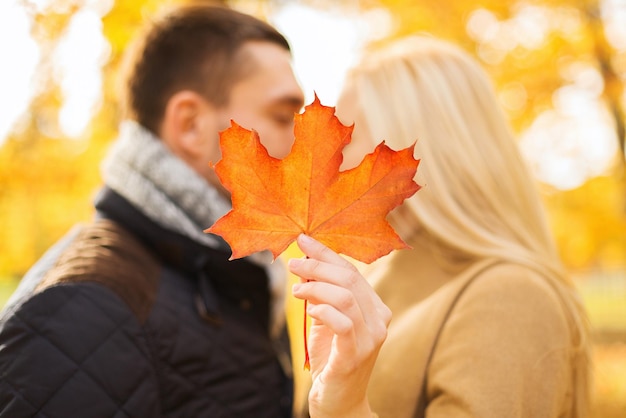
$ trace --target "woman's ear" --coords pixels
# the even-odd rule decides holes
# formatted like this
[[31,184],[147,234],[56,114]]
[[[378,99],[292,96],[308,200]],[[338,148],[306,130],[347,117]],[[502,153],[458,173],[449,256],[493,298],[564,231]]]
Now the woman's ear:
[[208,142],[218,142],[217,110],[200,95],[192,91],[184,90],[176,93],[168,100],[163,117],[160,134],[161,138],[173,153],[194,167],[199,159],[204,159],[208,151],[217,145]]

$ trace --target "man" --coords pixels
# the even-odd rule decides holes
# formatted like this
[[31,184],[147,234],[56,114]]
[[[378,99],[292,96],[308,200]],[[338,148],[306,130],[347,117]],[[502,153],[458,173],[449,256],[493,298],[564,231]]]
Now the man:
[[95,202],[97,217],[92,223],[77,227],[49,251],[26,276],[0,318],[0,417],[287,417],[292,415],[292,383],[283,310],[284,269],[268,253],[229,262],[230,250],[219,238],[201,232],[229,210],[230,202],[209,164],[219,160],[218,132],[230,126],[231,118],[244,127],[255,129],[271,155],[280,158],[288,153],[293,140],[293,115],[302,107],[304,97],[291,69],[289,44],[277,31],[262,21],[229,9],[196,5],[178,8],[154,22],[142,36],[130,58],[124,90],[128,119],[121,124],[120,135],[103,164],[104,185]]

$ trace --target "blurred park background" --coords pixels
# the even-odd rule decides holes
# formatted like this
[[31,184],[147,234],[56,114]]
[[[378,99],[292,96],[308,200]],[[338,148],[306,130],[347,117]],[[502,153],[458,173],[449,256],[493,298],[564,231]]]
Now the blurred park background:
[[[219,2],[270,21],[286,35],[293,47],[295,69],[310,103],[314,89],[324,105],[334,105],[346,69],[355,62],[363,48],[409,33],[422,32],[454,41],[476,56],[492,77],[502,103],[519,138],[519,144],[535,175],[527,180],[539,182],[563,259],[576,281],[589,311],[595,344],[594,418],[626,417],[626,165],[624,156],[626,91],[626,0],[466,0],[444,1],[412,0],[300,0],[236,0]],[[77,222],[89,220],[92,214],[91,200],[100,184],[99,162],[116,135],[119,116],[116,73],[122,53],[137,27],[157,9],[175,0],[1,0],[0,5],[0,231],[0,306],[5,303],[20,277],[47,248]],[[301,327],[300,311],[292,309],[292,330]]]

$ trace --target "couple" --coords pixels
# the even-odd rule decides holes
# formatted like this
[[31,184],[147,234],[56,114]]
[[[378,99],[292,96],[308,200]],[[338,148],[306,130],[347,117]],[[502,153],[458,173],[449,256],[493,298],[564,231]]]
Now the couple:
[[486,75],[468,55],[449,43],[422,37],[409,37],[368,55],[349,74],[336,108],[343,124],[355,124],[352,142],[344,151],[344,167],[354,166],[383,139],[394,149],[405,148],[417,140],[415,155],[422,160],[417,182],[425,187],[390,214],[390,222],[412,249],[395,252],[371,266],[365,278],[353,264],[312,239],[301,235],[297,243],[308,258],[288,260],[287,267],[304,280],[291,290],[296,298],[309,300],[311,372],[306,411],[294,411],[292,371],[284,315],[285,266],[263,253],[229,262],[230,248],[218,237],[201,232],[230,209],[230,198],[208,164],[220,158],[218,135],[231,121],[256,130],[271,156],[286,157],[293,141],[293,115],[302,109],[304,97],[292,71],[289,44],[274,28],[255,18],[223,7],[181,6],[157,19],[140,35],[125,64],[125,121],[103,165],[104,186],[95,200],[96,220],[71,231],[30,270],[0,316],[0,417],[287,417],[305,415],[312,417],[584,417],[587,405],[589,345],[583,308],[561,266],[538,197]]

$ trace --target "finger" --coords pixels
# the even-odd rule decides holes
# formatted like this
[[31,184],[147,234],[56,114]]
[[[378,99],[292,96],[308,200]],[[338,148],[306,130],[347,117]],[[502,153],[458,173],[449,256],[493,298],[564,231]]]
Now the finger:
[[316,321],[318,321],[330,330],[334,335],[349,339],[354,342],[357,334],[353,321],[347,316],[343,312],[339,311],[332,306],[327,304],[322,304],[318,305],[314,304],[310,304],[307,308],[307,314]]
[[[358,298],[356,294],[348,289],[323,282],[312,282],[293,285],[292,291],[295,297],[308,300],[313,305],[328,305],[351,321],[353,327],[359,337],[365,337],[371,335],[374,340],[381,341],[386,338],[387,329],[391,316],[391,312],[388,307],[381,302],[377,303],[363,302],[364,297]],[[380,301],[372,290],[369,291]]]
[[390,313],[380,298],[358,271],[326,263],[313,259],[291,259],[288,263],[291,272],[307,280],[313,280],[319,282],[323,282],[335,285],[340,289],[347,289],[354,294],[354,298],[357,302],[367,323],[375,323],[381,316],[387,325],[390,318]]
[[298,258],[288,260],[288,267],[291,272],[306,280],[311,280],[322,281],[338,285],[344,287],[352,287],[361,284],[366,284],[365,280],[356,268],[348,268],[347,266],[328,263],[314,258]]
[[311,305],[329,305],[349,318],[356,324],[364,324],[364,320],[360,306],[353,293],[347,289],[322,282],[309,282],[298,285],[294,285],[293,290],[294,296],[308,300]]
[[[369,312],[376,312],[378,316],[384,320],[385,326],[389,326],[392,316],[391,310],[385,305],[366,280],[361,276],[356,267],[333,251],[308,235],[300,234],[296,240],[301,250],[305,253],[307,257],[348,269],[351,273],[346,276],[335,276],[329,272],[324,272],[323,264],[309,261],[296,267],[290,265],[290,270],[306,280],[313,278],[316,280],[325,280],[339,284],[332,279],[335,277],[347,279],[348,283],[366,283],[366,288],[372,296],[374,306],[374,311],[366,311]],[[319,274],[314,274],[317,270]],[[346,282],[342,282],[345,287]],[[305,276],[310,275],[309,279]]]
[[299,247],[309,258],[313,258],[325,262],[337,265],[352,270],[357,270],[354,266],[329,248],[309,236],[301,233],[297,238],[297,243]]
[[[313,320],[313,324],[322,324],[324,328],[332,332],[334,336],[328,364],[331,364],[335,372],[342,370],[345,373],[350,373],[362,366],[364,359],[375,357],[386,337],[386,328],[379,332],[371,332],[362,326],[358,326],[352,319],[343,312],[328,304],[311,304],[307,309],[307,313]],[[315,336],[311,334],[312,342]]]

